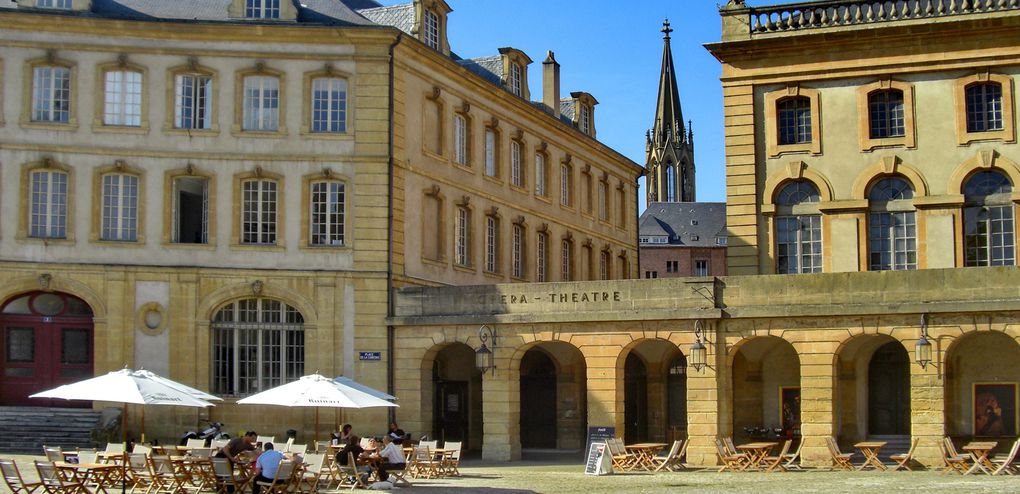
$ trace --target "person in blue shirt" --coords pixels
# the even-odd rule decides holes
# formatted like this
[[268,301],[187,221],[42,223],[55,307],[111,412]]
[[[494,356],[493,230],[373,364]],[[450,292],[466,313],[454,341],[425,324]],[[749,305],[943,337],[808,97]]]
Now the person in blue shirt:
[[253,485],[253,494],[259,494],[260,490],[259,482],[268,483],[273,483],[275,477],[280,463],[283,459],[283,454],[275,450],[272,442],[263,444],[264,452],[258,456],[256,463],[255,474]]

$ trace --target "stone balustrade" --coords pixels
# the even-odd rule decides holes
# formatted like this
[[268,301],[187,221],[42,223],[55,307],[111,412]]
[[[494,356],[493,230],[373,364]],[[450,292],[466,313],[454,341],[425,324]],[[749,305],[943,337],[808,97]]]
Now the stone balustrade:
[[746,8],[749,35],[778,32],[800,31],[813,29],[920,19],[930,19],[949,16],[1020,10],[1020,0],[887,0],[883,1],[863,0],[829,0],[760,7]]

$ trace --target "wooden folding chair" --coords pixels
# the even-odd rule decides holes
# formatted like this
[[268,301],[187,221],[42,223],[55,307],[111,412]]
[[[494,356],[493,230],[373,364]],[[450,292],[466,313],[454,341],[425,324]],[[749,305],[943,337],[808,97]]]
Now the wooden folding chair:
[[303,456],[306,452],[308,448],[307,449],[307,444],[290,444],[285,452]]
[[733,455],[740,453],[736,448],[732,440],[732,437],[728,436],[723,438],[723,444],[727,452]]
[[1014,443],[1008,455],[1002,457],[998,456],[991,458],[990,461],[997,467],[992,473],[992,475],[997,475],[1002,474],[1013,475],[1017,473],[1016,469],[1012,464],[1016,457],[1020,448],[1020,439],[1017,439]]
[[784,470],[802,470],[800,463],[800,456],[805,440],[801,438],[795,450],[791,453],[787,453],[785,456],[783,466]]
[[53,462],[64,461],[64,458],[62,448],[58,446],[56,447],[44,446],[44,453],[48,461],[52,463]]
[[411,463],[407,464],[406,469],[410,470],[410,475],[414,478],[434,478],[440,476],[440,470],[441,462],[436,460],[428,447],[419,445],[415,447],[412,453],[412,459]]
[[782,463],[786,458],[792,441],[788,440],[783,442],[784,443],[778,455],[774,456],[767,456],[762,460],[765,467],[765,472],[768,473],[778,469],[786,472],[786,470]]
[[624,471],[629,471],[635,468],[638,460],[635,454],[627,452],[623,442],[617,438],[608,438],[605,442],[611,456],[613,467],[618,468]]
[[33,494],[35,490],[39,489],[44,487],[42,482],[25,482],[16,463],[13,459],[0,459],[0,472],[2,472],[5,482],[12,494]]
[[896,466],[891,471],[897,471],[901,469],[905,469],[909,471],[912,471],[909,464],[911,462],[914,452],[920,439],[916,437],[912,439],[911,445],[906,453],[900,454],[890,455],[890,459],[897,462]]
[[45,491],[49,494],[89,494],[89,490],[79,481],[72,479],[65,478],[59,474],[53,463],[37,461],[33,461],[41,483]]
[[971,457],[957,453],[950,437],[944,437],[939,444],[942,454],[944,463],[944,467],[941,473],[944,474],[950,472],[954,472],[962,474],[966,473],[970,467],[970,463]]
[[132,453],[138,454],[142,454],[146,455],[151,454],[152,450],[151,446],[146,445],[142,445],[136,444],[132,449]]
[[240,493],[244,491],[251,479],[235,470],[227,458],[214,458],[212,460],[213,468],[216,478],[217,493],[222,494]]
[[297,487],[298,491],[310,494],[316,493],[323,476],[329,477],[328,467],[325,464],[325,454],[313,453],[303,456],[304,469],[299,474],[297,481],[298,485]]
[[441,468],[443,475],[450,476],[460,476],[459,467],[459,463],[462,446],[462,442],[458,442],[446,441],[444,447],[448,452],[441,458]]
[[152,480],[147,455],[143,453],[128,453],[127,471],[128,481],[131,486],[131,492],[138,490],[148,491],[149,486],[152,485]]
[[723,464],[719,469],[718,472],[729,470],[735,472],[737,472],[745,470],[749,463],[749,459],[747,455],[743,453],[737,453],[735,454],[728,452],[722,441],[716,438],[715,443],[717,448],[717,452]]
[[341,487],[348,487],[352,490],[359,487],[366,487],[357,468],[356,460],[353,453],[348,452],[348,465],[343,465],[339,462],[335,462],[331,465],[332,473],[338,489]]
[[178,478],[169,456],[154,456],[148,457],[148,461],[150,473],[151,484],[146,491],[147,494],[164,492],[173,494],[183,491],[182,480]]
[[205,448],[205,440],[196,438],[189,438],[186,442],[186,447],[190,449],[199,448]]
[[850,471],[855,470],[851,460],[852,458],[852,453],[842,453],[839,449],[838,445],[835,439],[831,436],[825,438],[827,446],[831,456],[833,469],[838,469]]
[[269,443],[274,443],[275,445],[275,436],[266,436],[258,435],[256,439],[256,443],[262,444]]
[[256,483],[264,492],[272,494],[284,494],[290,492],[293,487],[293,480],[295,472],[295,464],[293,461],[285,460],[280,462],[276,474],[271,482],[256,481]]
[[670,471],[674,471],[673,469],[679,462],[679,454],[684,441],[679,440],[675,440],[666,455],[656,455],[652,457],[652,463],[657,466],[654,471],[660,471],[664,469]]
[[122,453],[126,452],[126,448],[125,443],[107,443],[105,450],[106,453]]

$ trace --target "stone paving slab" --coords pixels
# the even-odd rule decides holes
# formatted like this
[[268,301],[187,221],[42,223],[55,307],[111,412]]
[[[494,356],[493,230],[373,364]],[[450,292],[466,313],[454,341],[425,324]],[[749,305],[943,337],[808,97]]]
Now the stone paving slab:
[[[395,493],[514,494],[547,493],[554,494],[617,492],[629,494],[678,492],[775,493],[826,493],[839,492],[866,493],[913,492],[939,493],[1020,492],[1020,476],[974,476],[942,475],[934,471],[910,472],[834,472],[821,470],[781,473],[721,473],[704,469],[672,473],[625,473],[598,477],[585,475],[581,464],[555,464],[526,462],[498,463],[477,461],[462,461],[462,477],[438,479],[411,479],[414,485],[409,488],[393,488]],[[27,479],[37,479],[32,460],[44,460],[43,456],[7,455],[0,452],[0,458],[14,458]],[[11,492],[4,486],[0,485],[0,492]]]

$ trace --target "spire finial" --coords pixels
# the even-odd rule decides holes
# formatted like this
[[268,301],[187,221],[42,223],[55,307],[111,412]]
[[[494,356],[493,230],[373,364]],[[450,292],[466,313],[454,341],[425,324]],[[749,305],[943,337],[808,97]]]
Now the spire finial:
[[664,39],[669,41],[670,37],[670,33],[674,31],[671,29],[669,20],[666,18],[663,23],[663,27],[660,31],[664,33]]

